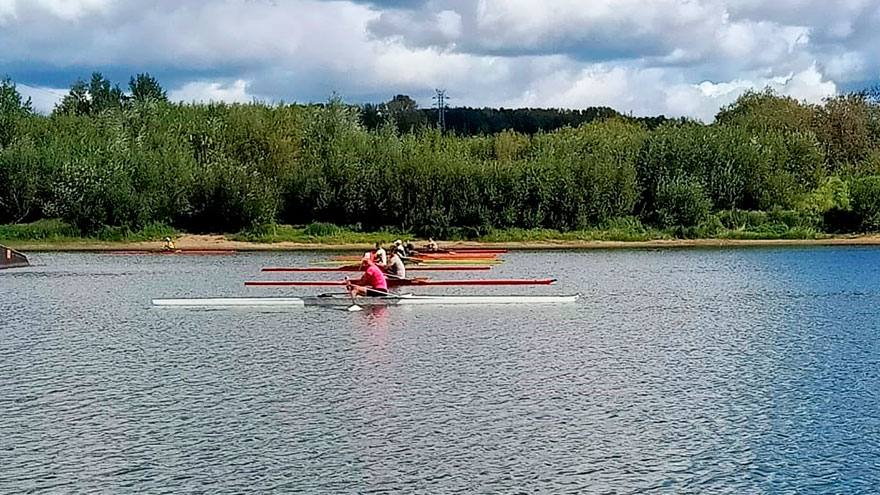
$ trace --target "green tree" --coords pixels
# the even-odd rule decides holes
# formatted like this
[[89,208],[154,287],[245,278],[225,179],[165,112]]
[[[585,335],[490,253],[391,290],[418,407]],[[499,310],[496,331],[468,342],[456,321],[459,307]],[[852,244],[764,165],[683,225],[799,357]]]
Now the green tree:
[[148,73],[143,73],[132,77],[129,82],[129,89],[133,100],[137,102],[143,102],[148,100],[161,101],[168,101],[166,93],[157,80]]
[[79,79],[72,85],[70,90],[56,107],[54,111],[56,114],[73,115],[88,115],[97,114],[109,109],[119,109],[127,99],[118,85],[114,85],[99,72],[93,72],[89,84]]
[[770,88],[760,91],[747,91],[733,103],[722,108],[716,116],[715,123],[725,125],[738,125],[753,131],[777,130],[797,132],[806,132],[812,129],[817,116],[817,111],[816,107],[802,103],[793,98],[779,95]]
[[30,98],[24,100],[13,82],[8,77],[0,80],[0,150],[8,146],[12,141],[16,134],[16,129],[21,118],[33,112]]
[[89,94],[92,102],[91,109],[93,113],[99,113],[109,109],[117,109],[121,108],[126,98],[118,85],[114,85],[99,72],[92,73],[92,75],[89,87]]
[[416,101],[407,95],[398,94],[390,100],[382,105],[380,112],[384,114],[394,122],[400,132],[411,132],[416,131],[425,127],[427,123],[427,119],[419,109]]
[[826,99],[819,111],[816,126],[816,132],[825,147],[827,160],[832,169],[855,168],[869,157],[872,150],[876,149],[880,143],[880,106],[871,102],[866,93],[851,93]]
[[64,96],[60,102],[55,106],[54,113],[62,115],[88,115],[91,111],[91,100],[89,96],[88,87],[84,80],[79,79],[72,84],[68,94]]

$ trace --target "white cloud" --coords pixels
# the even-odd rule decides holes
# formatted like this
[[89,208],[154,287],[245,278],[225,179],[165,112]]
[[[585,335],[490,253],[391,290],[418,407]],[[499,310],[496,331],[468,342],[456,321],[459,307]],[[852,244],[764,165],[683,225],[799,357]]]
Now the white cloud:
[[116,2],[113,0],[0,0],[0,25],[13,21],[27,12],[37,12],[41,15],[49,16],[66,21],[74,21],[83,17],[108,10]]
[[47,114],[51,112],[55,106],[63,97],[68,91],[67,89],[31,86],[19,83],[15,86],[20,95],[25,99],[30,98],[33,109],[39,113]]
[[759,89],[770,87],[780,93],[808,102],[817,103],[827,96],[835,94],[836,88],[834,83],[824,79],[815,66],[784,77],[744,79],[718,83],[703,81],[699,83],[689,83],[661,69],[644,69],[613,67],[598,65],[575,73],[560,71],[537,81],[513,102],[516,106],[556,107],[600,105],[614,108],[621,112],[642,115],[688,116],[711,122],[719,108],[732,102],[748,89]]
[[860,80],[869,76],[867,68],[868,64],[866,59],[866,55],[860,52],[849,51],[838,55],[833,55],[828,58],[825,64],[825,70],[828,76],[836,80],[843,81]]
[[248,82],[240,79],[228,83],[207,81],[198,81],[186,83],[181,87],[168,92],[169,100],[177,102],[215,102],[246,103],[251,101],[256,97],[248,92]]
[[247,101],[256,98],[273,101],[323,101],[334,91],[354,101],[386,99],[398,93],[412,94],[425,106],[434,87],[447,88],[453,105],[582,107],[603,104],[638,114],[688,115],[706,119],[748,88],[773,87],[786,94],[814,101],[839,89],[880,80],[880,0],[775,0],[590,0],[588,7],[583,0],[431,0],[412,7],[381,8],[381,2],[298,0],[211,0],[128,2],[117,0],[0,0],[0,70],[37,92],[69,83],[96,70],[116,74],[121,84],[134,72],[157,74],[173,99]]

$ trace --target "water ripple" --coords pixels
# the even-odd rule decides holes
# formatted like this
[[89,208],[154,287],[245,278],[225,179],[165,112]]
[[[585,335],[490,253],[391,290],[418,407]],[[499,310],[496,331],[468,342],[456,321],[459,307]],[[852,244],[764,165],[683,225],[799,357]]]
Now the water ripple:
[[880,365],[877,306],[880,295],[880,249],[811,249],[512,253],[496,276],[540,276],[551,267],[562,282],[546,292],[582,292],[587,298],[576,306],[554,308],[382,308],[355,314],[312,308],[290,311],[161,311],[148,307],[150,297],[252,294],[240,285],[263,265],[303,264],[314,255],[258,254],[244,256],[161,259],[63,254],[34,255],[40,265],[0,279],[0,492],[285,493],[872,493],[880,483]]

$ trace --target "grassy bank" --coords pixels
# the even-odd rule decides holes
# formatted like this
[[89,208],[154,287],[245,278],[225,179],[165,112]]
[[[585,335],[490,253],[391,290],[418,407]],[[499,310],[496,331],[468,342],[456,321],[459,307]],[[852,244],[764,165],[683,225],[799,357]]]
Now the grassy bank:
[[[156,248],[166,235],[178,240],[185,239],[193,248],[206,246],[209,238],[213,247],[244,249],[271,249],[343,246],[348,247],[366,247],[378,242],[388,244],[399,238],[419,244],[423,241],[409,232],[392,230],[364,231],[356,227],[345,227],[324,223],[315,223],[304,226],[268,225],[233,234],[203,235],[191,235],[160,224],[151,225],[138,231],[104,228],[97,235],[83,236],[75,228],[59,220],[44,220],[28,224],[0,225],[0,244],[23,248],[60,250],[95,249],[117,249],[121,247]],[[738,241],[783,240],[813,240],[830,239],[835,237],[794,221],[786,223],[784,218],[778,218],[758,212],[742,212],[735,214],[716,215],[698,227],[660,229],[644,226],[637,219],[629,218],[606,223],[596,228],[568,231],[549,229],[490,229],[483,232],[458,231],[458,236],[437,240],[443,243],[500,244],[524,247],[539,247],[552,244],[577,247],[589,243],[630,243],[635,244],[656,241],[670,242],[695,240]]]
[[175,237],[181,234],[174,229],[162,224],[151,224],[137,231],[116,227],[104,227],[92,235],[84,235],[76,228],[58,219],[47,219],[25,224],[12,224],[0,225],[0,243],[11,245],[22,242],[67,243],[90,242],[112,242],[125,243],[163,240],[166,236]]

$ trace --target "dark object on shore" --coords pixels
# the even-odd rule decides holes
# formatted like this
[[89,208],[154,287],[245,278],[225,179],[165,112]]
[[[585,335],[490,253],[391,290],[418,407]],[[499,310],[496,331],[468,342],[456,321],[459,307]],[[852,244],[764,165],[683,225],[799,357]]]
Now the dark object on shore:
[[0,246],[0,269],[30,266],[27,257],[21,253],[1,245]]

